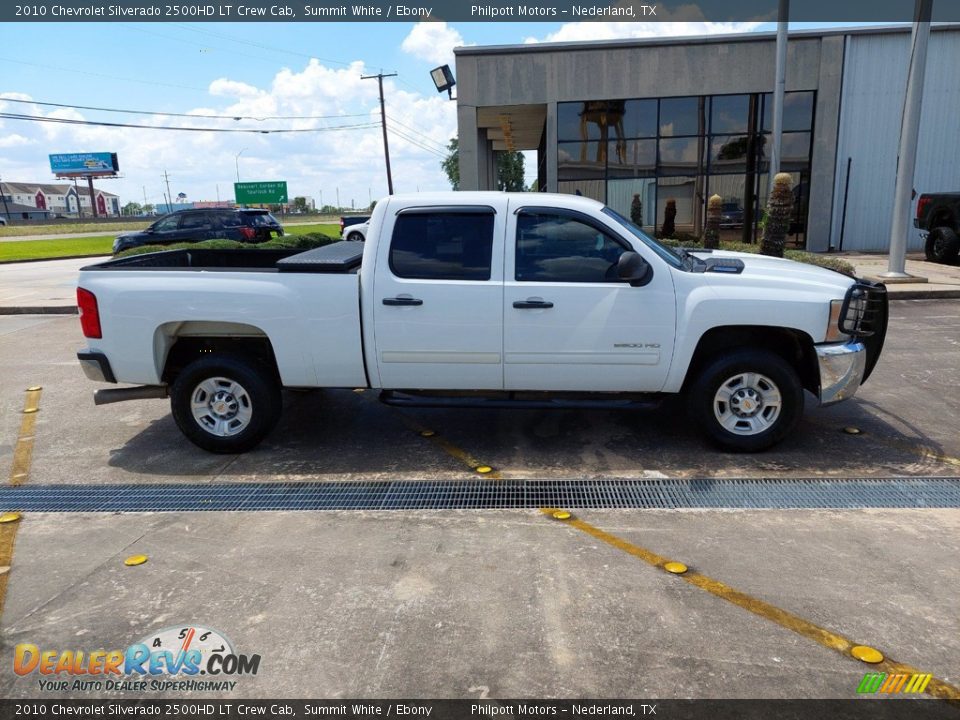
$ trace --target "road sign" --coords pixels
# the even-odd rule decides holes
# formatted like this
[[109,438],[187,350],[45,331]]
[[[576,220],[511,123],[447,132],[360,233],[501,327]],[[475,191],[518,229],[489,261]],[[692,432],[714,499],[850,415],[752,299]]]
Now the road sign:
[[286,181],[265,181],[261,182],[243,182],[234,184],[235,194],[235,203],[242,205],[273,204],[285,204],[288,198]]
[[76,153],[54,154],[49,155],[51,171],[57,175],[79,175],[114,174],[119,170],[119,166],[116,153],[104,152],[96,153]]

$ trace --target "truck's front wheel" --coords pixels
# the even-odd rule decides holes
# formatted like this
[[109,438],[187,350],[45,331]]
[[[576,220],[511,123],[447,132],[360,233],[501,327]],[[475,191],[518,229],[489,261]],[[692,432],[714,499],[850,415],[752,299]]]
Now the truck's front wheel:
[[171,389],[171,406],[174,419],[185,436],[202,449],[217,453],[243,453],[255,447],[273,428],[279,419],[282,403],[280,385],[268,369],[240,357],[232,356],[211,356],[194,361],[180,372]]
[[781,441],[799,422],[803,409],[803,389],[799,378],[793,367],[777,354],[763,350],[737,350],[726,354],[706,366],[690,388],[688,401],[693,416],[711,439],[726,449],[741,452],[756,452],[767,448]]

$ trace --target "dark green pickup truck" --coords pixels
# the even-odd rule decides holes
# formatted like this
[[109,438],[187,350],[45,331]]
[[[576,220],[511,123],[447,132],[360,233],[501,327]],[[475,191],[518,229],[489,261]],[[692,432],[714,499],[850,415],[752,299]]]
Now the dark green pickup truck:
[[914,226],[926,232],[925,251],[927,260],[948,264],[955,263],[960,255],[960,192],[950,193],[921,194],[917,202]]

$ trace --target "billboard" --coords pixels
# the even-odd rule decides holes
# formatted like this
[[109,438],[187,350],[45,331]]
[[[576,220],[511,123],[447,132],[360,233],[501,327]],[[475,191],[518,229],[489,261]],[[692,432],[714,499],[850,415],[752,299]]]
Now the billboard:
[[271,204],[285,204],[288,198],[286,181],[265,181],[261,182],[243,182],[234,184],[235,194],[235,203],[242,205]]
[[59,176],[68,175],[112,175],[119,171],[117,153],[99,152],[97,153],[76,153],[54,154],[49,155],[51,172]]

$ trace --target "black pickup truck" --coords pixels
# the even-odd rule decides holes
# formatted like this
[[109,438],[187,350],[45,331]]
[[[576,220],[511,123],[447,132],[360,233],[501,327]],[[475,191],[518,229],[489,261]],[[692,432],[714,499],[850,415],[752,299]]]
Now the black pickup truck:
[[925,252],[927,260],[947,264],[956,262],[960,253],[960,192],[950,193],[921,194],[917,202],[914,227],[926,231]]

